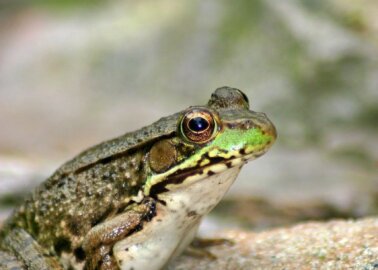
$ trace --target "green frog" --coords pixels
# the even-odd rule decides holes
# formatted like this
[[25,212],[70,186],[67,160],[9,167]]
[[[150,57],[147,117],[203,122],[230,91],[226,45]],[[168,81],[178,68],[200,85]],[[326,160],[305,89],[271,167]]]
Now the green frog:
[[181,254],[192,243],[201,220],[221,199],[234,181],[243,165],[249,161],[262,155],[269,149],[276,139],[276,129],[265,114],[250,110],[247,96],[240,90],[228,87],[221,87],[214,92],[206,106],[193,106],[170,116],[162,118],[153,124],[100,144],[88,149],[66,163],[36,189],[5,223],[0,233],[0,269],[55,269],[116,269],[129,270],[162,269],[174,258]]

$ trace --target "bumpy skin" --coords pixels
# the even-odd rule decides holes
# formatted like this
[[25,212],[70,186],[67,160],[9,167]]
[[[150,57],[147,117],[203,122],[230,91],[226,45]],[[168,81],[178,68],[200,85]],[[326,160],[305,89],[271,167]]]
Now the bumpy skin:
[[[90,229],[105,220],[125,211],[127,207],[131,208],[130,197],[136,195],[146,179],[146,168],[145,163],[147,150],[150,146],[146,143],[163,134],[170,134],[173,130],[173,125],[169,126],[172,116],[162,120],[156,125],[150,126],[133,133],[129,133],[121,137],[85,151],[76,158],[64,165],[39,187],[14,214],[2,230],[1,239],[5,238],[8,233],[16,228],[22,228],[45,249],[48,254],[58,257],[64,252],[72,252],[78,262],[82,261],[85,255],[82,245],[84,238]],[[153,212],[148,209],[140,213],[138,217],[133,219],[130,231],[137,228],[144,220],[149,219]],[[1,246],[5,250],[9,250],[9,246],[3,240]],[[130,145],[138,150],[130,154]],[[140,142],[144,143],[139,146]]]
[[[134,132],[128,133],[118,138],[102,143],[87,150],[65,164],[35,190],[6,222],[0,233],[0,269],[119,269],[113,253],[113,246],[121,240],[131,236],[140,230],[157,215],[157,207],[164,208],[170,185],[180,186],[188,176],[199,173],[199,169],[209,163],[224,162],[230,168],[232,156],[211,156],[207,153],[202,154],[194,164],[190,163],[191,158],[196,156],[207,144],[196,144],[188,142],[180,133],[178,125],[186,110],[164,118],[151,125]],[[274,127],[264,115],[249,111],[248,99],[240,90],[224,87],[219,89],[212,95],[207,108],[217,113],[224,123],[219,129],[237,129],[246,130],[254,128],[261,132],[260,145],[254,156],[260,156],[273,142],[276,136]],[[164,175],[173,168],[186,165],[172,175]],[[238,155],[243,156],[246,150],[240,148]],[[225,149],[218,155],[225,155]],[[208,171],[209,177],[214,172]]]

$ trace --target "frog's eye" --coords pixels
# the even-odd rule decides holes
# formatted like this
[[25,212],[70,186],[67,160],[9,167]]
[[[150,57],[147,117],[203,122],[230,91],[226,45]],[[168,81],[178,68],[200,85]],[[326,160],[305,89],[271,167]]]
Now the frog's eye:
[[204,109],[200,109],[196,108],[198,109],[193,109],[187,112],[184,116],[181,121],[181,126],[180,124],[181,131],[185,138],[195,143],[199,143],[199,144],[208,142],[213,136],[216,129],[216,122],[212,113]]

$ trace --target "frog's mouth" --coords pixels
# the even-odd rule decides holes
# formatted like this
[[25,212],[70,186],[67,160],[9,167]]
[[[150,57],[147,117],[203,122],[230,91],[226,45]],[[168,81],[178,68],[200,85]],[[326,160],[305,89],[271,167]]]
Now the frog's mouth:
[[[242,166],[249,161],[257,158],[264,154],[267,151],[263,151],[259,152],[253,153],[237,157],[233,156],[229,158],[217,157],[211,158],[207,156],[206,157],[209,161],[206,165],[202,166],[201,165],[197,165],[194,167],[184,169],[180,169],[175,172],[164,180],[153,185],[150,189],[150,196],[155,197],[159,194],[171,191],[180,187],[188,185],[214,175],[219,174],[227,170],[237,166]],[[200,162],[197,164],[201,164]]]

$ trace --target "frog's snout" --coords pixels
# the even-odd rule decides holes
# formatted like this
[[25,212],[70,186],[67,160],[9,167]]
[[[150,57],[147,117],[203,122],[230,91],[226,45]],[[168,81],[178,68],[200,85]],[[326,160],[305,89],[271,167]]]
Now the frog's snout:
[[274,140],[277,138],[277,131],[274,125],[266,115],[265,113],[259,113],[261,118],[259,119],[263,120],[263,124],[261,127],[262,131],[267,135],[271,136]]
[[273,123],[269,120],[268,119],[269,123],[266,133],[273,137],[274,139],[274,141],[277,137],[277,131]]

